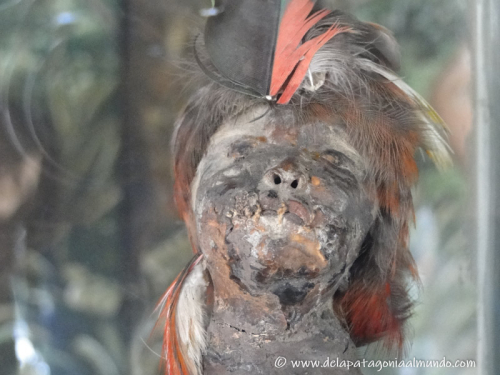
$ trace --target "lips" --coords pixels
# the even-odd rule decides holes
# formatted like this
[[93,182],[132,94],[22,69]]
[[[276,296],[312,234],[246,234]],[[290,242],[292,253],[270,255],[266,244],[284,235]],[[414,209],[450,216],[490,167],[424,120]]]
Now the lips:
[[310,213],[309,209],[303,204],[295,200],[289,200],[285,204],[281,204],[277,210],[267,208],[262,212],[262,216],[274,216],[283,215],[283,218],[292,223],[299,226],[310,225],[313,220],[314,215]]
[[301,203],[297,201],[293,200],[289,200],[288,203],[288,214],[290,214],[291,218],[296,217],[297,217],[302,220],[302,222],[308,225],[311,223],[311,215],[308,209]]

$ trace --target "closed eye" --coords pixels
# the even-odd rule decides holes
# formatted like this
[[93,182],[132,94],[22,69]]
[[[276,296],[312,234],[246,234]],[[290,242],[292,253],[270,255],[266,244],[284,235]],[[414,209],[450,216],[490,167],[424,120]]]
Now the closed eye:
[[236,142],[232,144],[228,154],[229,158],[230,157],[236,158],[246,156],[249,152],[250,150],[254,148],[255,144],[251,142],[245,140],[241,140]]
[[353,172],[355,169],[355,165],[353,161],[342,153],[335,150],[328,150],[321,154],[321,159],[323,160],[325,169],[332,179],[334,179],[338,185],[342,187],[344,191],[349,192],[357,191],[358,182],[356,177]]
[[322,153],[321,157],[329,163],[335,166],[347,169],[354,167],[354,164],[351,159],[350,159],[340,152],[335,150],[327,150]]

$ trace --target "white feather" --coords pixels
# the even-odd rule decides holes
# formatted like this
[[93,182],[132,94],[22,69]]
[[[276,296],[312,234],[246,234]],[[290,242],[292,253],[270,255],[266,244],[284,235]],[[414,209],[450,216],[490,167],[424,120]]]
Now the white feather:
[[443,168],[452,165],[451,154],[451,149],[447,141],[447,130],[446,125],[442,119],[420,94],[419,94],[394,73],[375,63],[367,59],[359,59],[366,70],[375,72],[393,83],[411,99],[413,100],[419,110],[419,116],[424,124],[423,143],[423,147],[428,154],[438,167]]
[[196,265],[187,277],[182,287],[177,305],[176,322],[177,333],[181,346],[181,350],[190,374],[193,375],[201,375],[202,363],[202,357],[207,345],[206,331],[204,323],[205,319],[205,305],[206,291],[208,283],[205,277],[205,263],[203,261]]

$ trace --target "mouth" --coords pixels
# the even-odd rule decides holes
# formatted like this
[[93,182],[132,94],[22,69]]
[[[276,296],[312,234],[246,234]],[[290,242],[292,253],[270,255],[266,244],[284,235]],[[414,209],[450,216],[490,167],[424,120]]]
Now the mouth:
[[310,225],[312,220],[312,216],[310,212],[306,207],[306,206],[299,202],[294,200],[289,200],[288,203],[288,211],[287,213],[290,218],[291,222],[292,221],[300,220],[303,224]]
[[313,223],[315,215],[303,204],[294,200],[290,200],[285,203],[282,203],[280,207],[276,209],[268,209],[264,210],[261,214],[262,217],[270,219],[273,218],[277,218],[278,224],[289,223],[295,226],[305,227],[309,227]]

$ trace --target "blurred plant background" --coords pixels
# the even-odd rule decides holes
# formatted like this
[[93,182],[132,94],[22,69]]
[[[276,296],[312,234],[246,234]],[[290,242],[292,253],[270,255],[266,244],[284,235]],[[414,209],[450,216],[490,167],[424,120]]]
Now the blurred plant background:
[[[153,333],[155,303],[192,254],[185,231],[174,210],[169,142],[175,118],[189,93],[181,61],[189,52],[191,40],[204,25],[198,11],[211,5],[211,0],[0,0],[0,375],[70,375],[158,374],[159,337]],[[467,46],[468,32],[465,0],[333,0],[324,2],[330,6],[350,11],[363,20],[379,23],[392,30],[402,47],[402,76],[434,105],[450,125],[457,166],[441,175],[422,159],[420,184],[416,190],[417,220],[411,246],[421,272],[423,288],[414,292],[420,300],[412,325],[413,343],[406,355],[420,359],[475,359],[475,327],[474,256],[466,227],[469,192],[464,175],[468,164],[466,140],[472,123],[470,96],[470,58]],[[381,371],[388,374],[473,374],[475,369],[403,369]],[[383,356],[377,348],[360,349],[361,355]]]

